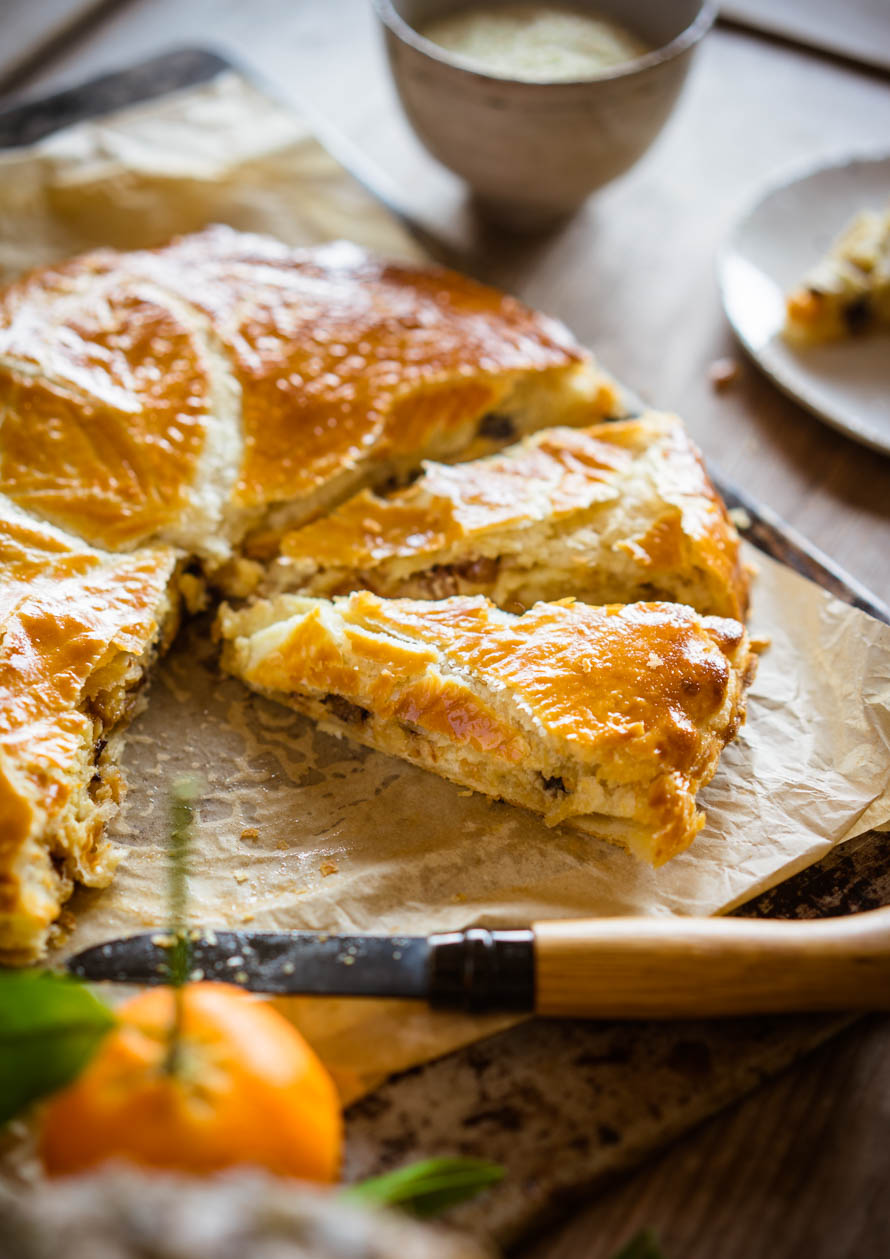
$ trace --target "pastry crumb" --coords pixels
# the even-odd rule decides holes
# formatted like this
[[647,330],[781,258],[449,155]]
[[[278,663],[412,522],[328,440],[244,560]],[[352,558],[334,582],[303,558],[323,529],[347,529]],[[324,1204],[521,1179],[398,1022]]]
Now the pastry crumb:
[[240,838],[243,840],[255,840],[259,838],[259,831],[257,827],[250,826],[243,829],[240,834]]
[[179,589],[189,613],[197,614],[205,610],[209,603],[209,599],[206,584],[201,578],[191,573],[186,572],[180,575],[178,582]]
[[227,594],[235,598],[245,598],[252,593],[261,580],[264,571],[261,565],[255,561],[241,557],[230,561],[225,567],[224,574]]
[[329,860],[322,863],[320,867],[320,872],[323,877],[327,877],[338,872],[339,867],[336,862]]
[[740,365],[736,359],[725,357],[713,361],[708,368],[708,379],[713,388],[718,392],[729,388],[737,379],[740,373]]
[[465,798],[469,798],[473,796],[474,792],[470,789],[460,790],[458,793],[459,796]]
[[742,507],[732,507],[728,513],[730,518],[735,526],[739,530],[744,531],[750,528],[753,522],[748,512]]
[[234,879],[238,884],[242,884],[247,881],[248,877],[247,873],[243,871],[236,871],[234,874]]

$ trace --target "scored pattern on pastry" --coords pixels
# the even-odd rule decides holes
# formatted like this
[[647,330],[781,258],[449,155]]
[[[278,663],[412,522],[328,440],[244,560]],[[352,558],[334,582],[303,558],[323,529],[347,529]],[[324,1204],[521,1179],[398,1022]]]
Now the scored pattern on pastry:
[[706,614],[741,617],[746,609],[749,574],[740,560],[738,535],[678,417],[650,412],[639,419],[576,429],[547,429],[487,459],[451,465],[427,463],[419,480],[385,498],[365,489],[323,519],[283,536],[279,557],[267,576],[266,587],[327,596],[364,588],[389,597],[437,598],[480,592],[511,612],[570,595],[591,603],[665,599],[685,603]]
[[238,385],[207,322],[186,304],[144,282],[105,273],[89,259],[36,273],[8,291],[0,306],[0,488],[21,506],[93,544],[117,551],[157,538],[211,560],[228,558],[234,522],[229,502],[241,453]]
[[0,299],[0,489],[21,505],[95,544],[113,549],[159,540],[221,562],[250,528],[268,531],[317,516],[362,486],[405,476],[426,456],[445,458],[499,448],[515,435],[556,422],[583,423],[619,410],[616,389],[560,324],[481,284],[440,268],[382,262],[346,242],[300,250],[219,226],[153,251],[101,251],[26,275]]
[[331,600],[286,595],[237,611],[225,607],[219,616],[224,668],[251,686],[363,744],[400,757],[451,780],[543,814],[549,824],[565,823],[620,845],[657,866],[688,847],[704,821],[694,795],[714,774],[721,749],[736,733],[744,717],[744,694],[755,667],[743,625],[731,619],[699,616],[687,606],[661,603],[593,607],[570,600],[539,604],[517,618],[480,597],[454,597],[439,601],[387,600],[364,591]]

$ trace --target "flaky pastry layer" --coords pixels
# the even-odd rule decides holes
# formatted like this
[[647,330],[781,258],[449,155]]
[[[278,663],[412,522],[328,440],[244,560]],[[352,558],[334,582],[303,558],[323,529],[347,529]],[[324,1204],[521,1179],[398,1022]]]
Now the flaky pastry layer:
[[175,589],[177,558],[170,549],[141,550],[118,556],[103,554],[28,516],[0,498],[0,951],[26,957],[40,951],[75,881],[94,887],[109,883],[117,857],[102,831],[124,788],[116,766],[123,732],[138,703],[140,688],[158,650],[175,630],[178,601]]
[[219,618],[223,667],[253,688],[312,717],[328,729],[431,770],[452,781],[538,812],[551,824],[566,822],[589,834],[621,845],[657,866],[688,847],[705,820],[695,803],[695,794],[714,774],[721,749],[736,733],[744,717],[744,696],[755,667],[744,627],[736,620],[701,616],[681,605],[658,603],[593,607],[570,600],[536,605],[521,616],[510,615],[482,597],[454,597],[435,602],[383,599],[366,591],[331,600],[284,595],[239,611],[224,607]]
[[483,460],[449,465],[427,463],[418,481],[386,497],[365,489],[322,520],[286,535],[265,582],[267,591],[293,590],[315,596],[330,596],[364,588],[388,597],[432,598],[481,593],[510,612],[571,595],[592,604],[666,599],[685,603],[706,614],[743,618],[747,605],[749,574],[740,559],[738,535],[705,471],[701,457],[676,416],[651,412],[635,420],[599,424],[584,429],[550,428]]

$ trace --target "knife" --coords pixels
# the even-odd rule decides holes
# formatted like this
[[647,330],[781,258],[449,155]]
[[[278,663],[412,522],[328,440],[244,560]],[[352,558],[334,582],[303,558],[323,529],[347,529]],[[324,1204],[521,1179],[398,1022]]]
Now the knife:
[[[343,936],[318,933],[190,930],[190,979],[224,981],[261,993],[404,998],[473,1012],[510,1011],[567,1017],[620,1018],[676,1018],[798,1011],[890,1009],[890,907],[837,918],[803,921],[738,918],[614,918],[541,922],[521,930],[472,929],[423,937]],[[149,985],[167,983],[171,936],[156,932],[111,941],[87,949],[67,960],[68,971],[84,979]]]

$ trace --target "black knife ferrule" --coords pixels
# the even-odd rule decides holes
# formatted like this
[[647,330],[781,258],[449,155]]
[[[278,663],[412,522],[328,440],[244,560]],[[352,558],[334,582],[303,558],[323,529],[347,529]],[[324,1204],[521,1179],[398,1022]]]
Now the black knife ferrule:
[[535,1006],[534,936],[531,930],[492,930],[473,928],[466,931],[433,935],[429,939],[428,972],[428,1000],[432,1006],[459,1008],[476,1013],[487,1011],[533,1011]]

